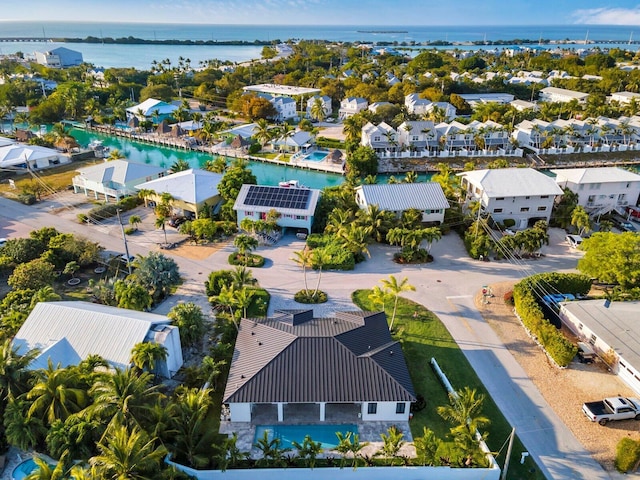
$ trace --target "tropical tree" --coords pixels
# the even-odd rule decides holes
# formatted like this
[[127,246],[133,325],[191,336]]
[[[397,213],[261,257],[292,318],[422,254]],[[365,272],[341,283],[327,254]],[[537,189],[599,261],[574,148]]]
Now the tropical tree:
[[149,189],[142,189],[138,190],[138,197],[142,199],[143,199],[145,208],[149,207],[148,206],[148,199],[156,195],[156,191]]
[[115,298],[118,307],[132,310],[145,311],[149,309],[153,303],[153,299],[149,291],[144,287],[134,282],[122,280],[117,280],[114,284],[114,290]]
[[28,450],[36,447],[36,445],[41,444],[47,432],[42,419],[29,415],[28,412],[31,403],[23,396],[14,399],[10,399],[6,407],[4,415],[5,434],[8,442],[12,445],[24,450]]
[[367,210],[359,210],[357,216],[360,222],[365,226],[371,228],[371,235],[376,241],[380,243],[384,241],[387,233],[392,226],[394,221],[394,213],[382,210],[375,204],[368,206]]
[[201,341],[205,331],[205,319],[201,308],[196,304],[191,301],[186,303],[181,303],[173,307],[166,316],[173,322],[171,323],[179,328],[181,343],[183,346],[188,347],[195,345],[198,341]]
[[618,234],[610,232],[598,232],[582,242],[581,247],[586,253],[578,262],[578,269],[583,273],[602,282],[618,284],[625,292],[640,286],[640,236],[635,232],[625,232]]
[[355,471],[357,467],[358,458],[360,458],[360,451],[364,448],[369,445],[369,442],[365,442],[361,443],[359,439],[359,435],[350,431],[343,434],[342,432],[335,432],[338,439],[338,444],[335,449],[339,453],[341,454],[341,466],[344,466],[347,458],[351,457],[351,465]]
[[27,393],[27,399],[33,401],[28,411],[28,415],[42,419],[49,426],[57,420],[64,420],[72,414],[80,411],[88,404],[88,398],[85,391],[81,388],[77,388],[78,382],[78,371],[71,369],[63,369],[56,366],[49,360],[47,369],[36,370],[36,381],[31,390]]
[[483,394],[479,394],[476,389],[472,389],[467,386],[460,390],[449,394],[450,405],[438,406],[437,411],[440,416],[454,425],[454,428],[462,428],[473,434],[480,428],[484,427],[490,423],[489,419],[481,414],[485,397]]
[[326,114],[323,101],[320,97],[316,97],[313,102],[310,109],[310,114],[313,119],[321,123],[326,118]]
[[313,441],[309,435],[305,435],[304,439],[302,443],[295,441],[291,442],[294,448],[298,450],[298,455],[303,459],[307,467],[311,469],[315,467],[317,456],[322,453],[322,442],[317,442]]
[[263,436],[256,441],[253,446],[261,452],[261,457],[256,464],[259,466],[272,466],[276,467],[284,465],[285,455],[290,449],[281,447],[281,441],[279,438],[275,437],[269,440],[268,432],[265,429]]
[[256,279],[253,276],[251,270],[243,266],[237,266],[231,273],[230,279],[233,285],[237,288],[241,288],[246,285],[253,285],[256,283]]
[[3,405],[11,399],[14,399],[27,392],[29,388],[29,382],[32,376],[31,371],[27,369],[30,363],[36,358],[39,353],[37,350],[32,350],[22,355],[18,353],[18,347],[13,344],[11,339],[7,338],[2,343],[0,347],[0,401]]
[[202,358],[201,367],[201,371],[205,379],[205,383],[202,389],[207,389],[209,388],[213,391],[215,391],[215,383],[220,374],[223,372],[223,367],[228,363],[224,360],[216,360],[210,356],[206,356]]
[[302,267],[303,272],[304,286],[304,290],[306,295],[310,294],[307,281],[307,268],[311,266],[312,259],[311,254],[311,250],[306,248],[300,251],[294,251],[295,256],[291,259],[297,264]]
[[138,226],[142,221],[141,217],[138,215],[131,215],[128,220],[129,224],[130,225],[136,230],[138,230]]
[[74,277],[75,279],[75,273],[79,270],[80,266],[77,261],[71,261],[66,264],[64,269],[62,273],[66,275],[66,274],[70,274],[73,280]]
[[589,216],[582,206],[578,205],[573,210],[571,217],[571,225],[575,226],[578,230],[578,234],[581,235],[590,229],[591,224]]
[[426,427],[423,427],[423,437],[414,438],[414,443],[416,450],[417,457],[422,465],[438,466],[441,463],[438,454],[438,450],[443,441],[437,438],[434,432]]
[[178,159],[171,165],[170,169],[169,169],[171,173],[176,173],[182,171],[189,170],[191,167],[188,161],[183,159]]
[[383,441],[383,445],[380,451],[375,454],[381,455],[392,459],[392,465],[400,450],[406,442],[403,440],[404,434],[394,425],[387,430],[387,434],[380,434],[381,438]]
[[257,248],[259,243],[257,239],[251,236],[244,234],[239,234],[234,240],[234,246],[238,249],[238,253],[244,257],[244,264],[246,267],[249,263],[249,256],[252,250]]
[[168,357],[168,351],[165,346],[154,342],[142,342],[135,345],[132,350],[131,360],[135,367],[142,371],[156,372],[156,367],[158,362],[166,361]]
[[401,281],[398,281],[396,277],[391,274],[388,279],[382,279],[381,282],[384,287],[389,291],[389,294],[394,296],[394,306],[391,321],[389,328],[390,332],[392,330],[396,315],[398,301],[400,293],[407,291],[415,291],[415,287],[409,283],[408,278],[404,277]]
[[229,467],[237,467],[241,461],[248,459],[250,455],[249,452],[243,452],[238,448],[237,443],[238,438],[236,431],[232,435],[224,439],[221,444],[214,445],[214,449],[217,451],[216,458],[220,470],[224,472]]
[[262,148],[270,141],[273,139],[273,135],[274,131],[267,120],[263,118],[256,120],[256,124],[255,131],[253,137],[259,142]]
[[156,478],[161,467],[161,461],[168,451],[162,446],[156,446],[156,438],[151,438],[142,430],[136,426],[130,429],[123,425],[114,425],[107,436],[98,444],[99,455],[91,458],[90,463],[95,469],[100,478],[108,479],[135,480],[148,480],[152,478]]
[[390,296],[388,290],[383,289],[376,285],[372,288],[372,293],[368,295],[368,299],[372,302],[374,306],[381,306],[380,311],[385,311],[385,305]]
[[197,468],[201,468],[207,465],[209,461],[209,454],[214,434],[206,420],[212,404],[210,389],[188,389],[178,395],[173,404],[175,414],[173,427],[176,433],[172,440],[172,448],[178,459],[184,459],[188,465]]

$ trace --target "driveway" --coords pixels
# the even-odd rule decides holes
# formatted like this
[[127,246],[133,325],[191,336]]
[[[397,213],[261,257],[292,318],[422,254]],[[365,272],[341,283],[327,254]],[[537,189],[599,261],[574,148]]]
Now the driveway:
[[[355,309],[349,297],[354,289],[372,287],[388,275],[407,276],[417,290],[406,295],[429,308],[443,321],[498,405],[546,476],[551,479],[600,479],[615,478],[615,474],[610,475],[592,458],[555,414],[514,358],[479,313],[473,301],[474,296],[482,286],[546,271],[568,271],[574,269],[580,254],[563,245],[556,244],[543,249],[544,256],[534,260],[513,262],[481,262],[469,259],[458,236],[451,232],[433,247],[434,263],[424,266],[401,266],[391,262],[395,247],[377,245],[371,246],[371,258],[351,272],[323,272],[320,288],[328,293],[331,301],[314,309],[317,316],[327,315],[334,311]],[[99,242],[110,250],[122,252],[122,242],[117,225],[87,226],[50,213],[0,198],[0,236],[9,238],[46,225],[53,225],[61,231],[79,233]],[[260,248],[258,252],[268,259],[265,268],[254,270],[254,275],[272,295],[271,311],[280,308],[301,308],[293,299],[293,294],[303,286],[302,270],[291,260],[294,251],[303,249],[305,243],[288,235],[275,247]],[[203,283],[210,271],[229,267],[226,258],[233,247],[227,246],[204,260],[194,260],[174,255],[186,283],[178,291],[178,299],[203,301],[204,289]],[[158,247],[152,241],[142,238],[130,245],[130,252],[144,254]],[[169,308],[175,297],[160,307],[163,312]],[[552,231],[552,240],[562,236],[559,231]],[[317,274],[309,273],[309,281],[313,284]]]

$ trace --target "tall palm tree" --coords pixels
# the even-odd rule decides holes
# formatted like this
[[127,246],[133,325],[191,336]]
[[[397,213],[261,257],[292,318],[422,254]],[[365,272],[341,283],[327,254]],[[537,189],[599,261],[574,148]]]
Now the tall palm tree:
[[158,216],[155,221],[155,227],[157,228],[161,228],[163,231],[164,235],[165,245],[169,243],[168,242],[166,230],[166,223],[169,219],[165,216]]
[[156,195],[155,191],[151,189],[141,189],[139,190],[138,191],[138,197],[142,199],[143,199],[145,208],[148,206],[148,199]]
[[258,119],[256,122],[256,127],[253,136],[260,144],[262,148],[273,138],[273,130],[266,119]]
[[123,370],[116,368],[115,372],[103,376],[96,381],[89,391],[90,396],[94,399],[87,411],[88,416],[97,418],[110,425],[116,422],[121,425],[139,425],[141,419],[145,417],[150,405],[156,402],[159,395],[158,387],[152,385],[152,374],[145,372],[139,374],[132,369]]
[[238,249],[238,253],[244,257],[244,265],[248,267],[249,256],[252,250],[258,247],[258,240],[251,236],[244,234],[239,234],[234,240],[234,246]]
[[137,230],[138,230],[138,226],[142,221],[141,217],[138,215],[131,215],[128,221],[131,226]]
[[62,369],[54,366],[50,359],[47,368],[36,371],[36,382],[32,389],[27,393],[27,398],[33,401],[27,415],[40,418],[49,425],[58,419],[63,421],[70,415],[80,411],[88,404],[88,399],[84,390],[77,387],[79,378],[77,371],[69,369]]
[[306,248],[300,251],[294,251],[295,256],[291,259],[297,264],[302,267],[303,271],[304,287],[305,293],[308,295],[309,290],[307,280],[307,268],[311,266],[311,250]]
[[392,226],[394,216],[392,212],[381,210],[376,204],[368,206],[367,210],[360,210],[357,214],[358,219],[366,226],[371,227],[371,236],[379,243],[384,242],[386,234]]
[[322,98],[318,97],[313,101],[310,110],[310,114],[312,118],[319,122],[323,122],[326,117],[326,113],[324,108],[324,104]]
[[184,159],[178,159],[171,165],[170,170],[171,173],[176,173],[182,171],[189,170],[191,167],[188,161]]
[[0,347],[0,401],[5,402],[12,398],[16,398],[24,393],[28,392],[28,387],[32,374],[27,368],[32,361],[36,358],[39,352],[35,350],[30,351],[23,355],[18,354],[18,348],[13,345],[11,339],[5,339]]
[[111,429],[110,434],[97,445],[100,454],[90,459],[90,463],[96,470],[100,478],[118,480],[148,480],[152,478],[156,478],[161,466],[161,461],[168,451],[162,446],[156,446],[156,438],[151,438],[142,430],[135,426],[130,430],[125,425],[116,425]]
[[382,279],[381,282],[386,289],[394,296],[394,305],[391,322],[389,328],[390,332],[392,330],[396,315],[399,296],[399,294],[405,291],[415,291],[415,287],[409,283],[408,279],[409,278],[405,277],[399,282],[395,276],[390,275],[388,279]]
[[209,461],[209,455],[214,433],[210,428],[206,420],[212,404],[211,389],[188,389],[178,396],[174,404],[175,412],[175,421],[174,428],[176,432],[172,442],[174,451],[178,459],[185,459],[190,467],[205,467]]
[[439,406],[437,410],[439,415],[446,420],[451,422],[455,427],[461,427],[474,435],[477,429],[489,424],[489,419],[481,414],[481,412],[485,396],[472,389],[467,386],[457,392],[449,394],[450,405],[443,406]]

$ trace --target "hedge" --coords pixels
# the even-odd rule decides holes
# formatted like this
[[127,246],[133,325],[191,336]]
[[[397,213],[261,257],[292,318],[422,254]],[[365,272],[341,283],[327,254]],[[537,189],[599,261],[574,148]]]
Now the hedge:
[[137,197],[126,197],[116,203],[108,203],[92,208],[87,214],[88,218],[93,221],[99,221],[116,216],[119,209],[122,212],[130,210],[136,207],[142,203],[142,200]]
[[617,470],[624,473],[629,471],[634,468],[636,464],[640,461],[640,442],[634,440],[630,438],[622,438],[617,445],[616,458],[614,463]]
[[545,318],[537,299],[547,291],[578,294],[585,294],[590,290],[591,282],[589,277],[578,274],[550,273],[544,273],[531,276],[526,278],[514,286],[513,295],[515,307],[524,325],[537,339],[554,361],[562,367],[568,365],[577,353],[577,347],[571,342]]
[[322,148],[339,149],[345,149],[345,143],[339,140],[325,137],[317,137],[315,142],[317,146]]
[[[312,234],[307,237],[306,244],[309,249],[323,248],[329,257],[328,261],[324,264],[323,269],[328,270],[353,270],[355,267],[355,256],[341,244],[334,235]],[[319,267],[313,266],[314,270]]]

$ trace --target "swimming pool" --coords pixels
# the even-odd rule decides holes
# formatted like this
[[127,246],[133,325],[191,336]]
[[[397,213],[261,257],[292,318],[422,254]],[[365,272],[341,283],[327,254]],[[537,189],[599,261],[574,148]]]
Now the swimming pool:
[[314,442],[321,442],[322,449],[334,449],[338,444],[338,439],[335,432],[340,432],[344,434],[348,432],[358,433],[358,427],[354,424],[316,424],[312,425],[257,425],[254,439],[254,443],[263,437],[265,431],[267,432],[269,440],[278,437],[281,441],[280,448],[293,448],[292,443],[294,441],[302,443],[306,435],[309,435]]
[[319,162],[324,160],[327,156],[329,152],[327,151],[316,150],[305,156],[303,158],[304,161],[308,161]]
[[[33,458],[29,458],[16,466],[12,473],[12,480],[22,480],[35,471],[39,468],[35,462]],[[52,467],[55,465],[51,465]]]

